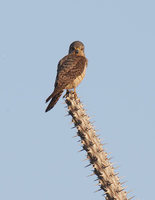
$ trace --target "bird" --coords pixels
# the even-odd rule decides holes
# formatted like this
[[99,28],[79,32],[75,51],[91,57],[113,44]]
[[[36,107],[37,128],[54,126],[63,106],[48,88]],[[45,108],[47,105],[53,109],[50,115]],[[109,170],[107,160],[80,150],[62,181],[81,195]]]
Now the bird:
[[67,55],[60,60],[57,67],[57,73],[55,82],[54,86],[54,90],[50,96],[46,99],[46,103],[50,101],[50,102],[45,111],[46,112],[47,112],[53,108],[58,101],[62,94],[65,89],[66,89],[68,93],[69,88],[70,89],[74,89],[74,93],[76,94],[76,87],[80,84],[83,79],[85,75],[86,70],[88,63],[88,61],[86,57],[85,58],[84,48],[85,48],[84,44],[80,41],[75,41],[70,44],[69,49],[68,55]]

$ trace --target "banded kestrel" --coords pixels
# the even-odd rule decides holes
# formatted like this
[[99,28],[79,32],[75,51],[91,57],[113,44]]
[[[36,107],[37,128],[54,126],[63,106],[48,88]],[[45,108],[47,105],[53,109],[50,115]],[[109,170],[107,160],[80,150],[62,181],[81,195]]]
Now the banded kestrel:
[[46,112],[47,112],[54,107],[57,102],[65,89],[74,89],[74,93],[76,88],[79,85],[83,79],[84,78],[87,65],[88,62],[86,56],[85,58],[84,49],[84,45],[83,43],[79,41],[74,41],[70,46],[68,55],[64,57],[59,61],[57,69],[57,74],[54,87],[55,87],[53,93],[46,99],[46,103],[50,100],[51,100],[45,111]]

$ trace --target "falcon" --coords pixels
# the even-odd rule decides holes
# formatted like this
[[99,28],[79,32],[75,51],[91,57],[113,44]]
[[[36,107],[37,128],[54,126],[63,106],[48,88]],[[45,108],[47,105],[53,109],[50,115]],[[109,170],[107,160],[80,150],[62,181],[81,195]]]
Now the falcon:
[[54,90],[52,94],[46,99],[46,103],[50,101],[50,102],[45,111],[46,112],[47,112],[53,108],[58,101],[60,97],[65,89],[68,91],[70,89],[74,89],[75,95],[76,93],[76,87],[80,84],[83,79],[85,75],[87,64],[88,62],[84,52],[84,45],[83,43],[79,41],[72,42],[69,48],[69,53],[59,61],[57,69],[57,74],[54,86]]

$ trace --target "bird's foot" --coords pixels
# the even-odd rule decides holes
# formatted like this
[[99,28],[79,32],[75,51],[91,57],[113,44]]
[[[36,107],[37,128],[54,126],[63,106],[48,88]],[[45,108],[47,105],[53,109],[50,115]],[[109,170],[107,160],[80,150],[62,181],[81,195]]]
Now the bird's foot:
[[74,98],[77,99],[77,94],[75,90],[73,93],[74,94]]
[[68,96],[69,92],[69,90],[66,90],[66,94],[62,97],[64,98]]

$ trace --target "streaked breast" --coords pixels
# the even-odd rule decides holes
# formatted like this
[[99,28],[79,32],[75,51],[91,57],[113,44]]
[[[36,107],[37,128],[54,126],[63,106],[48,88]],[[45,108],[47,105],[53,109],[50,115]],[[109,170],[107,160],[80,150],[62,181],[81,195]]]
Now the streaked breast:
[[83,79],[85,75],[86,69],[86,65],[83,72],[83,73],[74,80],[71,84],[67,85],[68,86],[64,89],[70,89],[75,88],[80,84]]

